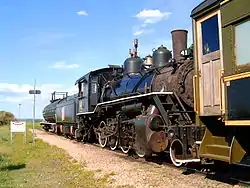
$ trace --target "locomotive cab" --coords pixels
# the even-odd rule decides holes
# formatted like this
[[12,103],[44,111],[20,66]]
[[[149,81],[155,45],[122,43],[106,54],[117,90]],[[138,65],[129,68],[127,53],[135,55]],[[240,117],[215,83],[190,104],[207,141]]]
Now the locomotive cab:
[[115,66],[109,65],[109,67],[95,70],[88,73],[79,79],[75,82],[75,85],[78,85],[78,95],[79,103],[77,111],[78,115],[80,113],[85,113],[93,110],[97,104],[97,103],[101,102],[102,98],[102,89],[106,83],[112,80],[122,74],[123,70],[120,66]]

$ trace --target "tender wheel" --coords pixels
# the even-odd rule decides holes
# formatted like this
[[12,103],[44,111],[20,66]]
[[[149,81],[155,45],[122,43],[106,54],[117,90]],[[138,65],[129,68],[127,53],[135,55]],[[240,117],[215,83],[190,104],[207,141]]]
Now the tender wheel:
[[177,139],[173,141],[170,146],[170,157],[173,164],[178,167],[182,166],[185,163],[179,162],[177,162],[176,159],[176,154],[181,154],[182,152],[182,145],[180,140]]
[[75,140],[79,142],[83,140],[83,138],[81,134],[80,134],[78,129],[76,129],[75,132]]
[[[98,133],[97,136],[98,134],[98,141],[101,147],[103,148],[107,145],[107,141],[108,139],[106,136],[105,139],[102,135],[102,133]],[[103,121],[101,121],[100,125],[99,123],[99,128],[102,128],[106,126],[106,123]]]
[[114,151],[116,149],[118,145],[118,137],[116,136],[110,136],[109,139],[109,143],[110,149]]
[[55,133],[56,131],[56,126],[54,124],[52,127],[52,131],[50,132]]
[[58,127],[59,126],[55,125],[55,134],[58,134]]
[[47,132],[49,131],[49,130],[48,126],[44,125],[42,128]]

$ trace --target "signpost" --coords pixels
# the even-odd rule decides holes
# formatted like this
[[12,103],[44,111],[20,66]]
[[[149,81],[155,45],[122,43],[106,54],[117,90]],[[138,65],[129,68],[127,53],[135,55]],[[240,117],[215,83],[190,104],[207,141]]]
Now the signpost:
[[34,89],[33,90],[29,90],[29,94],[33,94],[34,95],[33,106],[33,145],[35,142],[35,138],[34,140],[35,132],[35,130],[34,132],[35,128],[35,102],[36,98],[34,97],[38,94],[41,94],[41,91],[40,90],[36,90],[35,85],[36,87],[36,81],[35,79],[34,85]]
[[10,140],[12,145],[13,135],[13,133],[23,132],[24,134],[24,143],[26,143],[26,122],[15,122],[11,121],[10,124]]

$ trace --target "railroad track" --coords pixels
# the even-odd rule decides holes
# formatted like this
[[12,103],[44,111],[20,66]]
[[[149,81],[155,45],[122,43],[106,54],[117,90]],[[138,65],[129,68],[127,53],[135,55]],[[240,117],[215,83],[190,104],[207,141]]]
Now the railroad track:
[[[217,181],[226,183],[230,185],[239,185],[245,187],[250,187],[250,168],[248,167],[232,165],[231,166],[221,163],[216,165],[211,163],[212,164],[203,165],[196,163],[190,163],[185,166],[179,167],[177,167],[181,170],[183,175],[195,174],[203,176],[206,178]],[[172,164],[171,163],[169,158],[168,155],[154,156],[153,155],[151,159],[139,158],[136,154],[132,153],[124,154],[123,152],[119,150],[117,150],[113,151],[118,153],[123,154],[125,160],[130,160],[134,162],[135,161],[148,164],[154,164],[165,165],[171,168],[177,168]],[[75,142],[77,144],[85,144],[97,147],[101,147],[99,145],[94,143],[94,144],[79,142],[73,139],[70,139],[66,137],[62,136],[63,137]],[[61,136],[59,135],[54,134],[56,133],[48,132],[42,129],[37,129],[51,135],[57,136]]]
[[[247,181],[242,180],[239,176],[238,178],[232,176],[236,175],[232,173],[234,172],[233,168],[234,169],[233,167],[230,171],[222,170],[224,171],[215,171],[205,172],[201,170],[193,169],[195,168],[186,167],[182,167],[183,173],[184,175],[193,173],[194,174],[198,174],[210,179],[213,180],[226,183],[230,185],[239,185],[245,187],[250,187],[250,182],[249,180]],[[250,173],[248,173],[249,174],[250,176]],[[248,179],[250,179],[249,177]]]

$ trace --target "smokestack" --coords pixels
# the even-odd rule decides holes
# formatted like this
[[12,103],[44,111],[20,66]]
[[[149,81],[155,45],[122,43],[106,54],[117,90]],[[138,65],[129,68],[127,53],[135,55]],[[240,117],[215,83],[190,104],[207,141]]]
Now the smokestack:
[[174,30],[171,32],[172,36],[172,41],[173,53],[173,57],[174,59],[179,60],[181,58],[181,54],[180,53],[182,50],[187,48],[187,35],[188,31],[186,30]]

